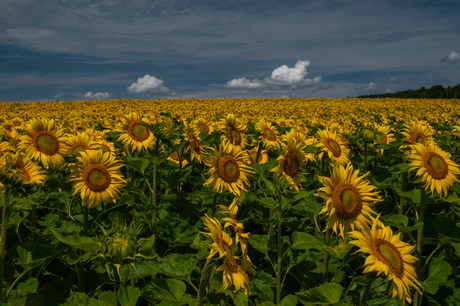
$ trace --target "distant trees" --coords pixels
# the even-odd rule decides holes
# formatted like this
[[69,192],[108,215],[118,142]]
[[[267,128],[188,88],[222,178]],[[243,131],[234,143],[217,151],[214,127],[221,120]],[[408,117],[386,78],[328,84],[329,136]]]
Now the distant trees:
[[445,99],[449,99],[456,98],[460,99],[460,84],[453,86],[454,87],[449,86],[445,88],[441,85],[437,85],[430,87],[432,88],[426,89],[424,86],[417,90],[410,90],[402,91],[395,93],[379,94],[375,94],[359,96],[359,98],[378,98],[382,97],[393,98],[416,98]]

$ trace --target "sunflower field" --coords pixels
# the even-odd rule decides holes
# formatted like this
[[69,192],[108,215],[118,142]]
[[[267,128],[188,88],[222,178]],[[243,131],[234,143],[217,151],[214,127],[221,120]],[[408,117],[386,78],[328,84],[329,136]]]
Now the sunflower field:
[[25,103],[0,101],[0,183],[2,210],[0,246],[0,305],[96,305],[109,306],[162,305],[255,305],[259,306],[332,305],[460,305],[460,198],[458,154],[460,143],[460,100],[412,99],[323,99],[274,98],[270,99],[197,99],[70,101]]

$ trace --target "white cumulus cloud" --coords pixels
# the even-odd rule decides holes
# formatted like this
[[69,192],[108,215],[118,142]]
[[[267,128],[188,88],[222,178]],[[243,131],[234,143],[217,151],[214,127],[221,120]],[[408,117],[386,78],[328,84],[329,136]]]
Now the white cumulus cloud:
[[246,77],[232,79],[223,86],[232,89],[262,91],[284,91],[287,89],[298,89],[317,84],[322,82],[323,80],[321,76],[317,76],[313,78],[307,78],[308,72],[306,68],[310,66],[310,62],[306,60],[298,60],[294,67],[291,68],[286,65],[282,65],[278,68],[274,69],[269,77],[265,77],[262,81],[256,78],[252,80],[245,78]]
[[452,52],[441,59],[440,62],[447,63],[460,63],[460,52],[452,51],[454,52]]
[[371,90],[375,90],[377,88],[377,84],[373,82],[370,82],[368,85],[368,89]]
[[63,96],[65,94],[62,93],[60,93],[55,95],[54,94],[53,99],[57,99]]
[[110,98],[112,95],[111,93],[107,92],[104,93],[100,92],[92,93],[94,92],[90,91],[83,95],[84,98],[93,99],[97,99],[101,100]]
[[169,92],[169,88],[168,88],[163,85],[164,81],[153,76],[147,75],[143,76],[145,77],[138,78],[137,82],[132,83],[131,85],[127,87],[128,92],[131,93],[167,93]]

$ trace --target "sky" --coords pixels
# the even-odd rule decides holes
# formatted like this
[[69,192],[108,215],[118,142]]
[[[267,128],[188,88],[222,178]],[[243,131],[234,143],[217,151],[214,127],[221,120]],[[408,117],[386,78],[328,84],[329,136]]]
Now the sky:
[[323,97],[328,98],[355,97],[361,95],[388,93],[436,85],[453,86],[460,83],[460,1],[397,1],[261,0],[61,0],[0,0],[0,101],[61,101],[118,99],[217,98]]

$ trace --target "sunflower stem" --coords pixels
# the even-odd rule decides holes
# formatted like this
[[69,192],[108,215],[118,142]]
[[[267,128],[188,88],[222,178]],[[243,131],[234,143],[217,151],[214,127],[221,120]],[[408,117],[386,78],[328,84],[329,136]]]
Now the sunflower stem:
[[217,205],[216,206],[217,202],[217,198],[218,194],[219,193],[215,192],[213,197],[213,201],[211,209],[211,214],[213,218],[215,217]]
[[[256,159],[252,161],[254,165],[258,164],[259,158],[263,147],[263,143],[264,142],[260,141],[258,147],[258,152],[257,150]],[[254,193],[255,195],[257,191],[257,181],[254,181],[253,185]],[[252,159],[251,155],[250,154],[250,159]]]
[[[328,281],[328,269],[330,256],[328,252],[326,251],[324,251],[323,268],[323,283],[327,283]],[[331,228],[326,231],[326,246],[329,246],[331,237],[332,230]]]
[[277,256],[278,258],[277,263],[276,282],[277,286],[276,297],[276,302],[277,306],[280,303],[281,299],[281,284],[281,273],[282,273],[281,269],[282,261],[283,257],[281,253],[282,239],[281,233],[282,227],[282,210],[281,201],[282,195],[280,190],[279,194],[278,205],[278,217],[277,248]]
[[8,199],[9,188],[5,186],[3,193],[3,204],[2,225],[1,229],[0,248],[0,281],[1,289],[0,300],[0,304],[4,303],[3,302],[3,296],[4,292],[3,287],[4,273],[5,253],[6,247],[7,227],[10,210],[9,205],[9,197]]
[[117,306],[120,306],[120,302],[119,302],[117,294],[120,288],[120,276],[116,267],[114,266],[113,265],[114,277],[115,280],[114,285],[114,293],[116,297],[117,302]]
[[198,292],[197,301],[196,306],[202,306],[203,304],[203,300],[205,293],[206,286],[208,285],[210,276],[210,273],[206,272],[213,259],[209,258],[206,262],[203,268],[200,281]]
[[[151,195],[151,199],[153,207],[156,208],[157,204],[157,199],[156,195],[157,189],[157,178],[158,166],[156,162],[154,165],[152,188],[153,190]],[[152,218],[152,234],[156,236],[157,216],[157,212],[154,212]],[[159,138],[157,137],[155,141],[154,157],[158,157]],[[157,243],[154,243],[154,250],[155,248],[155,244]]]
[[[416,273],[419,281],[423,280],[422,279],[422,239],[423,229],[423,225],[417,229],[416,255],[417,255],[418,260],[416,266]],[[425,204],[425,190],[422,186],[421,191],[421,195],[418,216],[418,222],[424,222]],[[421,304],[422,296],[417,292],[415,292],[414,301],[414,305],[419,305]]]
[[366,174],[367,170],[367,142],[364,142],[364,171]]
[[368,305],[367,302],[372,285],[377,276],[377,272],[372,272],[370,273],[374,275],[373,276],[371,275],[372,278],[368,285],[366,285],[363,289],[361,296],[359,305],[361,306],[365,306]]
[[[79,265],[79,287],[81,292],[84,292],[85,284],[85,262],[80,260]],[[88,220],[89,210],[87,206],[83,206],[82,208],[84,216],[83,236],[88,236]],[[83,251],[80,251],[80,254],[83,254]]]
[[[407,174],[407,172],[403,172],[405,173],[402,173],[402,184],[401,191],[406,191],[407,183],[408,179]],[[399,212],[398,210],[399,215],[403,215],[404,213],[404,197],[401,197],[400,201]]]

